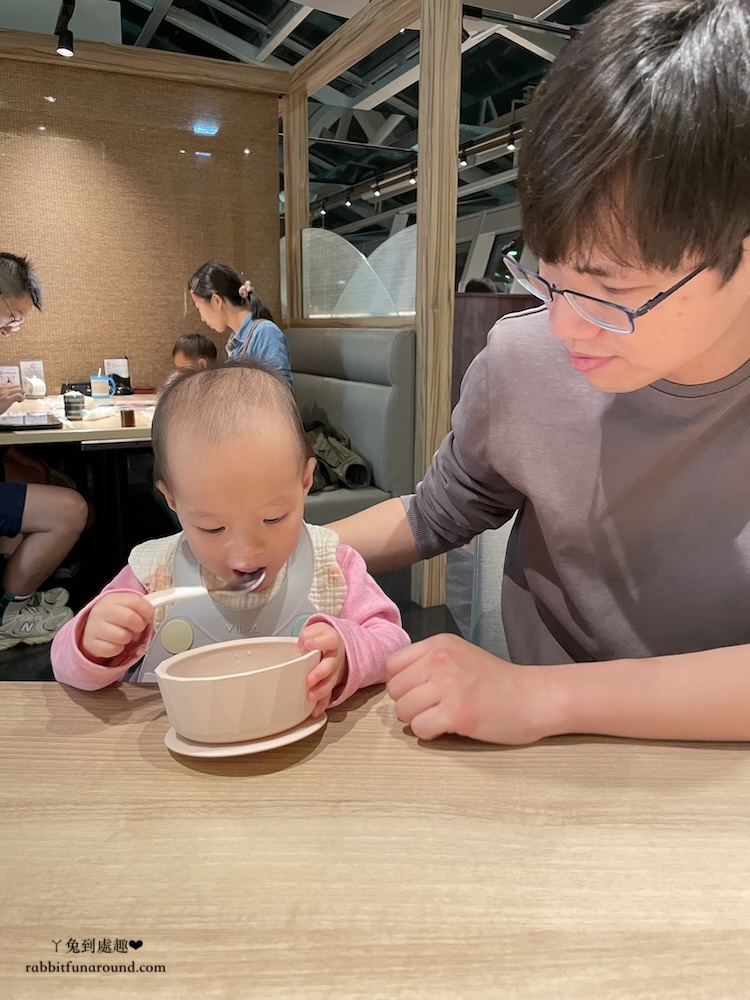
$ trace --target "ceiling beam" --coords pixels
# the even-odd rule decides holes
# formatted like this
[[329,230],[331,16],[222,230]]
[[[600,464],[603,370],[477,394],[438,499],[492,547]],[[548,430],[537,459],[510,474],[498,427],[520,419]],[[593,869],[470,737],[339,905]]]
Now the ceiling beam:
[[303,89],[309,97],[389,40],[403,28],[410,27],[419,16],[421,8],[420,0],[372,0],[299,62],[291,71],[290,86],[292,90]]
[[257,57],[259,61],[265,60],[309,15],[313,9],[309,6],[301,5],[296,10],[292,9],[288,14],[277,19],[271,23],[269,37],[259,46]]
[[509,26],[499,29],[498,34],[517,45],[552,63],[568,43],[568,39],[560,35],[548,35],[544,36],[537,32],[523,27],[513,28]]
[[156,0],[155,4],[134,44],[136,46],[148,46],[154,35],[158,30],[172,5],[172,0]]
[[[396,208],[374,213],[366,218],[340,227],[336,227],[335,231],[342,235],[355,232],[376,222],[389,220],[398,214],[414,214],[417,210],[417,202],[396,206]],[[514,168],[497,174],[488,176],[481,180],[459,187],[458,192],[458,199],[486,190],[505,185],[517,179],[518,170]],[[403,193],[409,183],[404,184],[386,189],[385,185],[380,184],[384,194],[377,201],[378,205],[386,200],[389,194]],[[366,203],[375,203],[374,197],[369,195],[360,199]]]
[[[418,56],[408,60],[405,64],[383,78],[376,84],[351,99],[353,108],[365,110],[372,110],[414,84],[420,79],[420,62]],[[493,26],[473,33],[461,44],[461,52],[465,53],[488,38],[501,31],[500,26]]]

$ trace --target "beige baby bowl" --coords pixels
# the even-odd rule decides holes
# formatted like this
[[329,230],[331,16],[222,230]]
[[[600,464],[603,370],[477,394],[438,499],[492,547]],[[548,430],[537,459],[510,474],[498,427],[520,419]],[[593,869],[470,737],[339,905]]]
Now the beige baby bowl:
[[321,657],[318,650],[300,654],[296,638],[276,637],[239,640],[205,646],[177,654],[158,665],[155,672],[170,723],[177,733],[191,740],[204,743],[227,743],[253,740],[273,735],[300,724],[310,715],[314,704],[307,697],[306,675]]

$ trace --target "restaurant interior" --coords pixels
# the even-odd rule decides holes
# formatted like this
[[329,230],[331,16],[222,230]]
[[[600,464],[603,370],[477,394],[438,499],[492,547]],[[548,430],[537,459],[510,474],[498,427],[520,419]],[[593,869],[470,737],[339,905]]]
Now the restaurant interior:
[[[508,272],[502,256],[534,264],[523,240],[516,177],[529,103],[546,70],[603,0],[487,0],[476,7],[443,0],[4,0],[0,5],[0,250],[30,258],[40,278],[45,299],[2,344],[0,385],[17,384],[25,397],[0,419],[7,478],[69,486],[84,498],[89,513],[79,538],[38,591],[63,592],[76,614],[122,569],[135,545],[175,534],[180,524],[155,486],[150,426],[181,336],[201,332],[224,358],[226,335],[203,324],[187,282],[204,261],[227,261],[253,287],[288,340],[297,399],[305,421],[321,414],[343,433],[366,467],[369,493],[331,487],[309,498],[305,519],[316,526],[414,490],[448,430],[462,379],[497,319],[537,303]],[[4,979],[14,1000],[53,996],[88,1000],[130,995],[126,975],[28,975],[28,962],[81,960],[83,952],[119,950],[142,971],[137,986],[142,996],[241,998],[417,998],[741,1000],[749,977],[744,817],[750,802],[736,782],[742,756],[737,745],[704,756],[682,744],[562,737],[519,752],[448,736],[433,744],[411,738],[379,686],[328,710],[328,727],[263,754],[214,758],[164,746],[167,718],[156,686],[126,683],[91,693],[54,683],[49,643],[18,643],[0,651],[0,699],[8,705],[1,822],[6,834]],[[446,632],[506,653],[497,604],[506,538],[487,534],[450,554],[375,576],[413,643]],[[83,420],[68,399],[81,393]],[[708,790],[691,799],[702,775]]]

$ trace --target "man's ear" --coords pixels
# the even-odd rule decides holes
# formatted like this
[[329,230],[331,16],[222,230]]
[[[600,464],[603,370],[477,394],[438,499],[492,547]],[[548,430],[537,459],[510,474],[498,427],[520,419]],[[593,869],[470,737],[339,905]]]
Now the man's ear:
[[305,495],[308,494],[313,484],[314,472],[317,465],[317,460],[314,456],[308,459],[305,467],[305,471],[303,480],[303,484]]
[[167,485],[163,480],[159,480],[155,485],[163,495],[170,509],[176,513],[176,509],[174,497]]

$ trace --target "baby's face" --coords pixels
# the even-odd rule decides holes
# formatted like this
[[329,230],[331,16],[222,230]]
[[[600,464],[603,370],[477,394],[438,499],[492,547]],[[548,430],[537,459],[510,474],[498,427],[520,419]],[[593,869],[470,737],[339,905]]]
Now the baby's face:
[[302,528],[304,502],[312,482],[314,459],[301,469],[298,447],[289,429],[271,418],[260,435],[231,436],[219,445],[210,445],[186,433],[177,433],[168,453],[169,488],[163,487],[168,502],[178,515],[193,553],[204,568],[227,583],[234,583],[244,574],[263,569],[267,575],[258,592],[269,588],[295,548]]
[[178,350],[173,356],[173,363],[177,369],[196,367],[195,362],[187,357],[183,352]]

